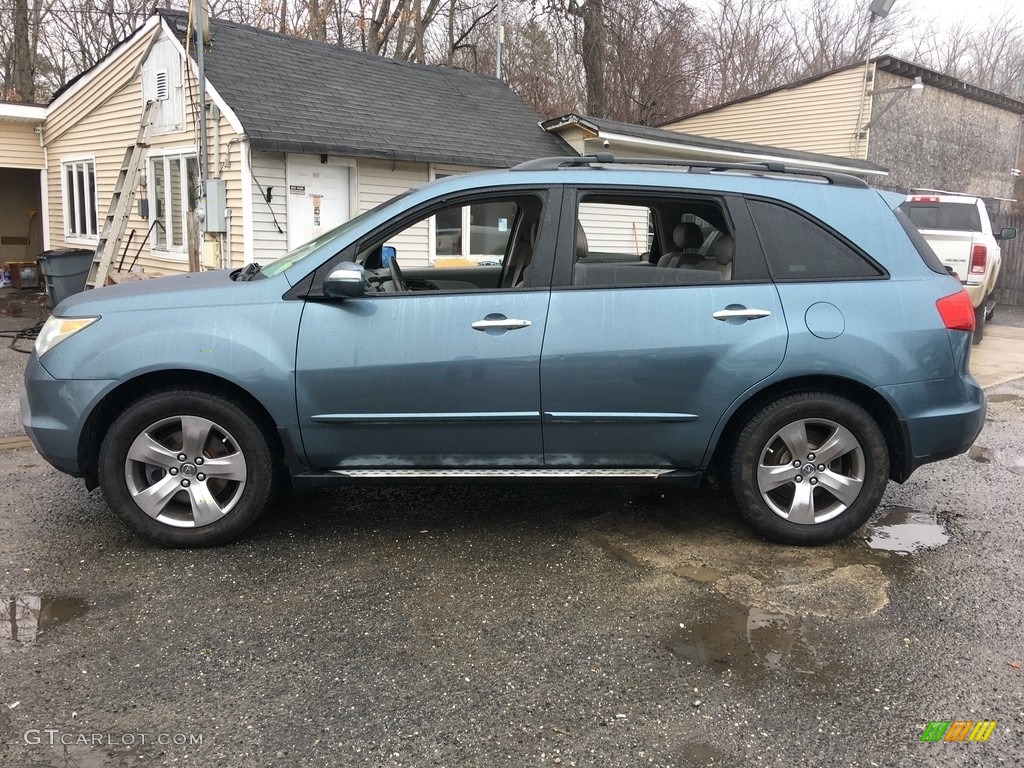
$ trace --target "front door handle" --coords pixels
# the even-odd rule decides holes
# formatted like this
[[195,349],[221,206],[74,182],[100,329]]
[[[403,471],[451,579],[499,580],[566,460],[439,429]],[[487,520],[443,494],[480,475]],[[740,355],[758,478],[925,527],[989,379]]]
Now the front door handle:
[[771,312],[769,310],[757,309],[738,308],[736,309],[725,309],[717,311],[713,313],[713,318],[717,320],[724,321],[735,319],[750,320],[758,319],[770,316]]
[[509,318],[488,318],[474,322],[471,327],[476,330],[485,331],[496,329],[505,330],[514,330],[529,327],[532,322],[528,320]]

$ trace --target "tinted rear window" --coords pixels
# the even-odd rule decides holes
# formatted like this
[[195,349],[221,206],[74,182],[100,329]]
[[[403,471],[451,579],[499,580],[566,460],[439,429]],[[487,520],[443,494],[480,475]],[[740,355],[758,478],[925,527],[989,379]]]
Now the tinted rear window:
[[837,236],[794,210],[763,201],[751,200],[748,204],[765,252],[773,278],[777,280],[823,280],[876,278],[884,275],[882,270]]
[[981,224],[977,204],[959,203],[931,203],[906,201],[899,208],[905,212],[916,227],[921,230],[981,231]]

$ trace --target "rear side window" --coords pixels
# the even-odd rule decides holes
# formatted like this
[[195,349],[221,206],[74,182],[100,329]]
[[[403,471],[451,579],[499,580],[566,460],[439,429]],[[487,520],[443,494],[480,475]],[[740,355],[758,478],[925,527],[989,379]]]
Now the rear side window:
[[748,204],[774,280],[816,280],[861,279],[884,276],[884,272],[859,251],[836,235],[803,215],[787,207],[759,200],[749,200]]
[[932,202],[906,201],[899,208],[904,211],[919,230],[969,231],[978,232],[982,231],[980,216],[977,205],[972,203]]

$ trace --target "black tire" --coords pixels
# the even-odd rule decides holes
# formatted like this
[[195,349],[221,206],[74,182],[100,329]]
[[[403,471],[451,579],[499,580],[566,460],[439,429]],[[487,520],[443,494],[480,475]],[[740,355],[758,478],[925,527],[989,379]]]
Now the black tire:
[[975,318],[975,328],[973,336],[972,343],[976,345],[980,343],[983,339],[986,320],[986,315],[984,301],[979,307],[974,310]]
[[116,419],[102,442],[98,464],[100,484],[107,504],[129,528],[149,540],[168,547],[202,547],[220,544],[236,539],[253,524],[266,507],[277,484],[278,465],[265,433],[240,404],[219,394],[202,390],[175,389],[153,393],[134,402]]
[[842,397],[826,392],[805,392],[782,397],[758,410],[739,434],[732,455],[730,470],[732,492],[742,514],[754,529],[764,537],[787,544],[817,545],[835,542],[856,530],[872,516],[885,490],[889,473],[888,449],[883,434],[874,419],[858,405]]

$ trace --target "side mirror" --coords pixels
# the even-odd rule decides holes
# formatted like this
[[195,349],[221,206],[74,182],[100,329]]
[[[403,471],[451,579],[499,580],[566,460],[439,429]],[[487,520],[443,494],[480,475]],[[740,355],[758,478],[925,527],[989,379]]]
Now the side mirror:
[[397,250],[394,246],[384,245],[381,249],[381,263],[383,267],[389,267],[391,259],[398,257],[397,256]]
[[361,266],[353,262],[342,262],[328,275],[323,284],[323,291],[326,296],[334,298],[359,298],[365,294],[365,272]]
[[1011,227],[1001,228],[998,234],[995,235],[995,239],[999,241],[1011,240],[1016,238],[1017,231],[1016,228]]

